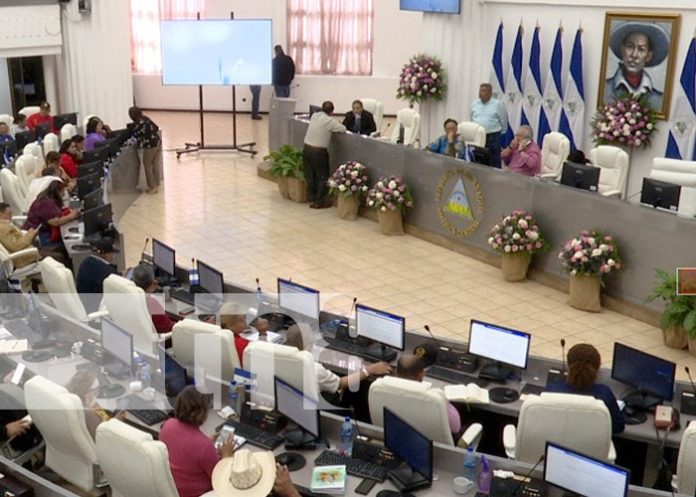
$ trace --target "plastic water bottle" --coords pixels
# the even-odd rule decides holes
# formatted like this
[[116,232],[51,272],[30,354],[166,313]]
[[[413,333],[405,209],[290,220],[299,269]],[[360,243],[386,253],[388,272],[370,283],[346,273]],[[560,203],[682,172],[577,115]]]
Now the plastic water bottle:
[[342,425],[340,435],[341,440],[341,444],[339,449],[339,453],[345,455],[351,455],[353,446],[354,438],[354,431],[355,429],[349,416],[346,416]]
[[151,369],[149,364],[145,361],[143,361],[140,367],[140,379],[143,389],[149,388],[151,385]]
[[489,494],[491,486],[492,478],[492,473],[488,459],[483,455],[481,457],[481,470],[479,474],[477,483],[479,492],[485,494]]
[[476,473],[477,457],[474,451],[472,446],[469,446],[463,460],[463,476],[468,479],[472,482],[476,482]]
[[245,399],[244,396],[244,385],[238,385],[236,381],[231,381],[230,386],[229,393],[230,405],[234,410],[236,419],[241,419],[242,411]]

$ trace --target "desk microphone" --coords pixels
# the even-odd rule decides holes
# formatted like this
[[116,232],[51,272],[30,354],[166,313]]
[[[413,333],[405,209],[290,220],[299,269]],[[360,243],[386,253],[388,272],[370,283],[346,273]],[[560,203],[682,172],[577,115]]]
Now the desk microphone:
[[685,366],[684,369],[688,376],[694,395],[696,395],[696,387],[694,384],[694,382],[690,373],[690,370],[688,366]]
[[536,469],[545,459],[545,455],[543,453],[538,460],[532,468],[518,483],[510,494],[510,497],[516,497],[517,493],[520,488],[527,480],[531,478],[531,475]]
[[430,328],[428,324],[426,324],[425,323],[424,328],[428,333],[439,349],[445,349],[435,337]]
[[141,261],[142,259],[142,254],[144,254],[150,240],[149,237],[146,237],[145,242],[143,248],[141,252]]
[[562,374],[566,375],[565,374],[566,372],[566,364],[565,345],[566,343],[564,338],[561,338],[560,342],[562,349]]
[[380,136],[385,136],[385,135],[387,131],[390,127],[392,123],[390,121],[383,130],[383,131],[380,132]]

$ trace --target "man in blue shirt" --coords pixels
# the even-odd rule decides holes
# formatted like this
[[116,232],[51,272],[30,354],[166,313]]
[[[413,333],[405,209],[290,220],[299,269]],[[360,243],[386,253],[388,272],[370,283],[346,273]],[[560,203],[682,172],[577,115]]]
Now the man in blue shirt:
[[501,153],[501,136],[507,129],[508,123],[507,114],[503,105],[498,99],[492,97],[492,86],[488,83],[482,83],[479,89],[479,99],[472,104],[470,116],[471,120],[484,127],[486,134],[486,148],[489,150],[491,158],[490,165],[497,168],[501,167],[500,155]]
[[456,120],[449,118],[444,123],[445,134],[427,146],[426,150],[436,153],[462,159],[465,157],[465,144],[458,132],[458,124]]

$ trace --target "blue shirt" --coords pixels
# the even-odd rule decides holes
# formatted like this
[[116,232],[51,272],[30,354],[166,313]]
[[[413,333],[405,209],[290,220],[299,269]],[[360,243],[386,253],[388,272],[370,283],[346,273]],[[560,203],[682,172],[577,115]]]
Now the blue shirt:
[[591,396],[604,402],[608,409],[611,417],[612,425],[612,433],[615,434],[623,432],[625,427],[624,417],[619,408],[617,401],[613,393],[609,387],[603,384],[596,383],[592,385],[585,391],[579,391],[573,388],[565,382],[555,382],[547,384],[546,391],[550,392],[574,394]]
[[14,139],[12,135],[8,134],[6,135],[0,135],[0,143],[5,143],[3,142],[9,141]]
[[472,104],[470,115],[472,121],[477,123],[485,128],[487,134],[506,131],[508,126],[507,113],[502,103],[497,99],[491,97],[485,104],[479,99]]
[[453,143],[453,147],[448,154],[449,141],[446,135],[441,136],[435,141],[428,145],[426,149],[435,153],[452,156],[461,159],[465,159],[465,145],[458,133],[455,140]]

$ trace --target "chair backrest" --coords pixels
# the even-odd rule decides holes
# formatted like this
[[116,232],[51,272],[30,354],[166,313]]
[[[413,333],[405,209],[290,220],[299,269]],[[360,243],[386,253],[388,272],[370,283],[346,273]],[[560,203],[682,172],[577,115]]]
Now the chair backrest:
[[83,128],[83,132],[86,136],[86,131],[87,125],[92,118],[97,116],[93,114],[88,114],[83,120],[83,124],[82,122]]
[[21,215],[27,212],[27,208],[25,201],[25,197],[21,189],[18,178],[13,172],[6,168],[5,168],[0,171],[0,188],[2,188],[3,197],[4,201],[10,205],[15,215]]
[[87,314],[83,304],[77,292],[72,272],[61,263],[49,256],[40,261],[40,265],[41,275],[43,283],[56,309],[74,319],[82,321],[87,320]]
[[397,111],[397,118],[395,128],[390,139],[394,143],[398,142],[401,127],[405,128],[404,129],[403,137],[404,141],[404,145],[411,146],[419,139],[421,115],[413,109],[409,108],[405,108]]
[[37,375],[27,381],[24,387],[26,407],[34,423],[46,442],[46,465],[69,482],[87,491],[91,491],[95,486],[93,465],[97,463],[96,446],[86,426],[83,405],[78,396],[68,392],[65,388],[41,376]]
[[143,432],[116,419],[112,419],[99,425],[96,434],[96,450],[100,466],[111,488],[113,497],[179,497],[170,468],[167,446],[162,442],[153,440],[152,436]]
[[29,117],[34,114],[36,114],[40,112],[40,107],[38,106],[26,106],[19,110],[21,111],[18,112],[28,117]]
[[20,189],[25,197],[30,183],[35,178],[35,174],[40,165],[40,161],[30,154],[20,156],[15,162],[14,170]]
[[691,421],[684,431],[679,448],[676,470],[675,481],[677,488],[679,494],[692,495],[696,492],[696,471],[693,470],[696,468],[696,421]]
[[286,346],[263,341],[254,341],[245,348],[243,358],[243,368],[256,374],[258,383],[256,393],[252,393],[252,399],[255,395],[258,401],[269,405],[274,403],[274,375],[278,377],[301,391],[307,396],[315,400],[319,400],[318,383],[312,354],[307,351],[301,351],[294,347]]
[[14,262],[10,257],[10,253],[0,242],[0,266],[2,269],[1,275],[4,272],[5,275],[11,275],[14,270]]
[[23,154],[30,154],[38,159],[43,163],[44,158],[42,149],[40,145],[35,142],[26,144],[23,150]]
[[625,151],[618,147],[604,145],[600,145],[590,151],[590,160],[594,166],[601,167],[598,190],[601,195],[611,191],[619,191],[621,198],[625,198],[625,192],[628,173],[629,156]]
[[202,367],[209,375],[218,376],[222,379],[228,381],[232,380],[235,368],[241,367],[236,349],[233,333],[216,325],[205,323],[195,319],[185,319],[176,323],[172,330],[172,344],[177,361],[185,367]]
[[558,132],[550,132],[544,136],[541,154],[541,175],[557,178],[561,175],[562,167],[570,152],[570,141],[566,136]]
[[54,133],[49,133],[44,136],[43,141],[43,150],[44,156],[49,152],[53,151],[58,152],[60,148],[60,143],[58,135]]
[[148,310],[145,292],[131,281],[119,275],[111,274],[103,282],[103,303],[111,318],[117,325],[132,334],[134,347],[140,351],[149,354],[153,353],[155,343],[157,339],[157,334]]
[[373,115],[376,126],[377,131],[380,131],[382,125],[384,112],[384,108],[383,103],[375,99],[369,98],[360,98],[363,104],[363,108],[369,112]]
[[484,127],[475,122],[465,121],[458,124],[458,131],[465,143],[475,145],[480,147],[484,147],[486,142],[486,132]]
[[612,426],[608,409],[602,401],[589,396],[557,393],[543,393],[539,396],[529,395],[522,404],[518,421],[515,455],[516,460],[533,464],[544,454],[546,441],[551,441],[596,458],[607,461],[611,446]]
[[9,126],[10,126],[15,123],[14,122],[14,117],[8,114],[0,114],[0,122],[3,122]]
[[[383,426],[383,408],[386,407],[410,424],[428,438],[447,445],[453,445],[453,439],[448,420],[448,402],[442,390],[437,388],[432,388],[430,382],[421,382],[394,377],[386,376],[375,381],[371,384],[368,396],[370,415],[373,424],[377,426]],[[414,406],[427,406],[427,409],[418,408]]]
[[71,123],[67,123],[60,129],[60,141],[61,143],[71,138],[77,134],[77,127]]

